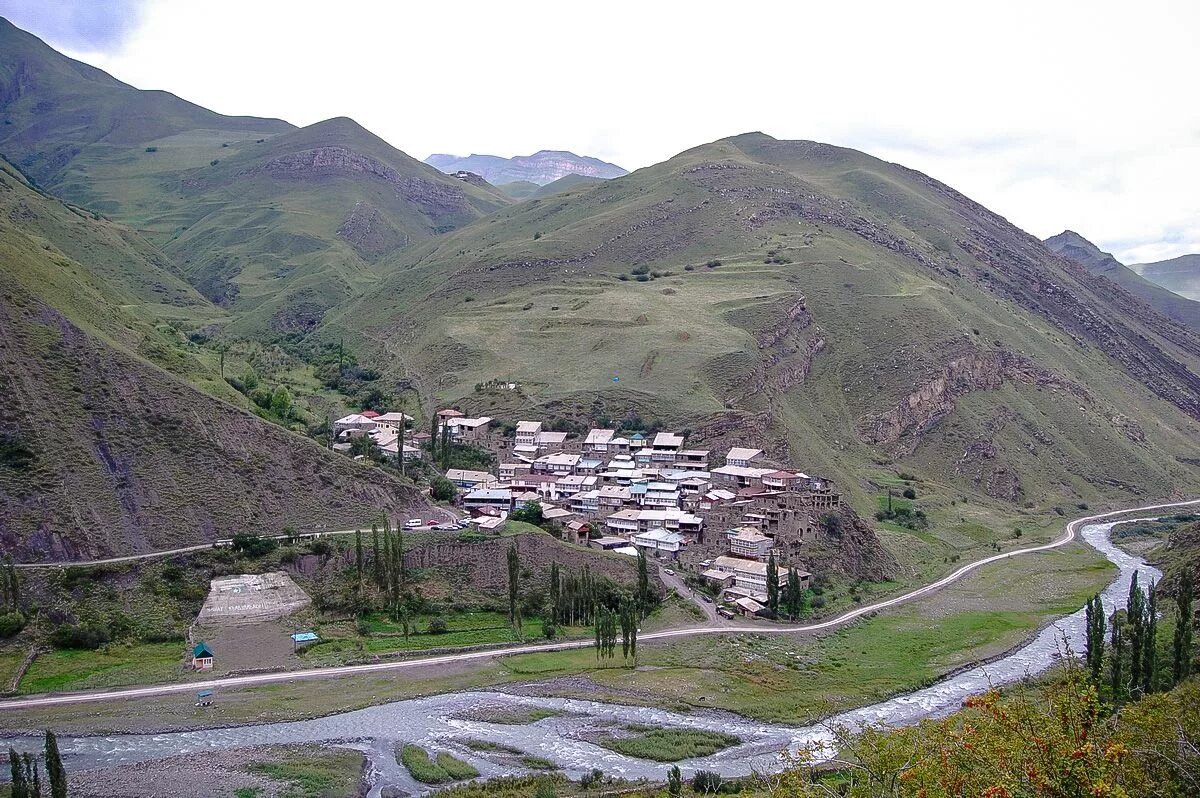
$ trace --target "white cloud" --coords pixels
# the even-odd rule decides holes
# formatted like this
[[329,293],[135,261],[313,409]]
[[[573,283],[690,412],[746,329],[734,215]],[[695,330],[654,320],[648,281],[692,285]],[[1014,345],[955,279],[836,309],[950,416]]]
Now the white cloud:
[[111,52],[79,55],[141,88],[163,88],[224,113],[279,116],[301,125],[340,115],[352,117],[417,158],[432,152],[518,154],[561,147],[638,168],[715,138],[753,130],[856,147],[930,173],[1043,238],[1069,226],[1128,261],[1200,251],[1200,200],[1193,184],[1200,173],[1200,107],[1193,86],[1200,49],[1200,3],[1167,0],[984,4],[955,2],[760,3],[540,2],[384,3],[243,2],[149,3],[135,29]]

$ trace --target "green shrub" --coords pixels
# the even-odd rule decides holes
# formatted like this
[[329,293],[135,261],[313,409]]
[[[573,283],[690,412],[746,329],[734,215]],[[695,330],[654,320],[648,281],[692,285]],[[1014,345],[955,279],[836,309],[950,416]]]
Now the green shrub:
[[21,631],[25,624],[25,618],[19,611],[13,611],[4,614],[0,614],[0,638],[6,638],[11,637]]
[[439,616],[430,619],[428,623],[428,634],[445,634],[448,630],[448,624],[445,618]]
[[911,487],[907,487],[902,491],[902,496],[907,499],[912,500],[916,499],[917,497],[916,491]]
[[457,493],[457,486],[451,481],[443,476],[438,475],[431,479],[430,486],[431,497],[438,501],[452,501]]
[[111,636],[108,630],[99,626],[87,625],[65,625],[57,628],[51,636],[52,643],[59,648],[70,649],[93,650],[99,648],[111,640]]

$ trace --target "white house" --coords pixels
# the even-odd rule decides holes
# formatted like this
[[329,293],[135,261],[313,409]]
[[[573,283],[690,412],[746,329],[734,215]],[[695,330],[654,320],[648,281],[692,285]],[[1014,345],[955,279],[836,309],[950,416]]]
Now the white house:
[[607,429],[591,429],[584,441],[583,445],[584,451],[595,453],[607,453],[609,449],[609,444],[615,435],[615,430]]
[[374,420],[378,427],[391,429],[394,432],[399,432],[401,425],[407,425],[415,420],[412,416],[407,415],[401,412],[389,412],[376,417]]
[[737,557],[759,560],[763,560],[767,558],[773,543],[772,539],[762,534],[759,530],[752,527],[737,527],[726,532],[730,547],[731,554]]
[[533,463],[533,471],[538,472],[567,475],[574,473],[575,467],[581,458],[581,454],[557,452],[539,457]]
[[761,460],[764,454],[761,449],[737,447],[733,447],[729,451],[725,459],[725,465],[730,466],[743,467],[747,467]]
[[636,547],[652,551],[659,556],[666,555],[673,559],[685,544],[686,537],[676,532],[671,532],[664,529],[653,529],[648,531],[634,534],[631,540]]
[[356,413],[345,416],[334,421],[332,426],[336,436],[341,436],[348,431],[353,430],[363,432],[370,432],[376,430],[378,425],[374,419]]
[[515,441],[517,446],[523,446],[536,448],[536,443],[537,435],[541,432],[542,426],[542,421],[518,421],[516,428]]
[[480,510],[488,508],[505,513],[511,511],[513,504],[513,494],[511,490],[505,489],[480,488],[471,491],[463,497],[463,506],[472,510]]
[[[758,593],[766,593],[768,563],[729,556],[718,556],[713,563],[713,569],[719,572],[732,574],[734,578],[734,585]],[[779,569],[782,575],[784,569]]]
[[483,485],[488,485],[497,482],[497,478],[491,474],[487,472],[451,468],[446,471],[446,478],[452,482],[458,487],[468,489]]

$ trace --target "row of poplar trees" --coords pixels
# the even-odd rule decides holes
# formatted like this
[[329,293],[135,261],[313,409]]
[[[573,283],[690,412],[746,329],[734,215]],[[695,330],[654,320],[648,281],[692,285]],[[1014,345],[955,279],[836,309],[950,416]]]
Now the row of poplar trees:
[[370,544],[371,550],[369,567],[365,549],[367,544],[361,531],[355,531],[355,548],[356,588],[361,596],[369,578],[384,599],[384,608],[391,616],[394,621],[400,621],[405,613],[405,597],[404,588],[406,580],[404,561],[404,535],[399,528],[393,529],[389,520],[385,517],[381,523],[372,524]]
[[[1087,603],[1085,615],[1085,662],[1094,683],[1099,685],[1106,681],[1116,704],[1137,699],[1162,689],[1169,689],[1191,674],[1194,644],[1193,576],[1188,572],[1183,573],[1175,597],[1175,627],[1172,642],[1172,660],[1169,674],[1158,664],[1158,626],[1159,612],[1155,587],[1152,581],[1144,592],[1139,585],[1139,574],[1134,572],[1124,612],[1114,612],[1110,625],[1099,594]],[[1104,675],[1106,659],[1108,663],[1107,680]]]
[[[11,798],[41,798],[43,794],[40,772],[43,764],[38,756],[28,753],[18,754],[11,746],[8,751],[11,773],[11,783],[10,792]],[[67,786],[67,775],[62,765],[60,753],[55,735],[47,730],[45,737],[45,748],[44,767],[47,778],[50,798],[64,798],[68,795]]]

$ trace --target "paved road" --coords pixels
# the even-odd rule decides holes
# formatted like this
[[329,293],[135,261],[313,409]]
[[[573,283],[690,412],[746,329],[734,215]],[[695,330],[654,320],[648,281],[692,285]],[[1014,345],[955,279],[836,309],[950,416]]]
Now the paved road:
[[659,577],[666,587],[673,590],[686,600],[691,600],[704,614],[706,621],[709,625],[728,625],[728,621],[717,613],[715,604],[711,601],[705,602],[697,591],[686,583],[677,573],[671,574],[666,573],[666,568],[659,566]]
[[[523,645],[511,648],[468,652],[407,660],[251,675],[126,689],[37,696],[0,701],[0,711],[186,693],[207,689],[253,686],[307,679],[331,678],[479,660],[508,655],[586,648],[594,645],[591,640]],[[969,573],[990,563],[1022,555],[1055,549],[1068,544],[1076,538],[1079,528],[1085,524],[1137,512],[1146,512],[1200,504],[1200,499],[1145,506],[1082,517],[1069,522],[1062,537],[1048,544],[1011,551],[975,561],[932,583],[892,598],[856,608],[827,621],[799,626],[738,625],[690,627],[638,635],[640,640],[647,641],[694,636],[739,633],[770,634],[790,634],[823,630],[842,625],[861,617],[932,593],[960,579]]]

